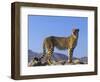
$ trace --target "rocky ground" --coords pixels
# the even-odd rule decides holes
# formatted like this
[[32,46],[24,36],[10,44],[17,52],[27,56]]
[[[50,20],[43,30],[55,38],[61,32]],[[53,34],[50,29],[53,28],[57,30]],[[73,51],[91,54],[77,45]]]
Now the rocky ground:
[[[67,62],[68,58],[66,55],[58,53],[54,53],[51,58],[51,60],[52,64],[50,65],[72,65],[83,64],[87,64],[88,58],[86,57],[79,58],[73,57],[73,61],[74,62],[70,63]],[[41,53],[31,52],[33,51],[29,50],[28,61],[28,66],[43,66],[48,65],[47,60],[46,62],[46,58],[41,58],[43,54]]]
[[[51,60],[52,64],[50,65],[71,65],[84,64],[88,64],[79,60],[81,59],[74,59],[72,63],[69,63],[65,60],[61,60],[57,61]],[[45,61],[44,62],[40,60],[35,58],[34,60],[34,58],[29,62],[28,66],[44,66],[49,64]]]

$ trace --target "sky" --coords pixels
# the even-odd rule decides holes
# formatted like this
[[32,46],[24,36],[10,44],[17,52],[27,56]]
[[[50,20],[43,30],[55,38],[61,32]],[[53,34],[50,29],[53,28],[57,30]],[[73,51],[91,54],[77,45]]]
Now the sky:
[[[73,28],[77,28],[81,31],[79,31],[79,35],[78,42],[73,54],[74,57],[78,57],[79,58],[84,57],[88,55],[88,49],[87,51],[88,47],[88,18],[86,17],[76,17],[72,16],[74,17],[66,16],[49,16],[33,15],[29,15],[28,18],[28,49],[29,49],[35,52],[42,53],[43,51],[43,47],[42,49],[43,43],[43,41],[46,37],[51,36],[66,37],[70,36]],[[68,54],[67,51],[68,50],[59,50],[55,48],[54,52],[57,52],[62,53],[66,55]]]

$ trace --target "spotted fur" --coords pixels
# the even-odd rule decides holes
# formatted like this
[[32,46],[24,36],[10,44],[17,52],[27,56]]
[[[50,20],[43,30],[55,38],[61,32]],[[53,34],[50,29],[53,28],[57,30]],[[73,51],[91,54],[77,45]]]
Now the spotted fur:
[[79,29],[74,29],[73,28],[72,33],[69,37],[63,37],[51,36],[44,39],[43,46],[43,51],[44,57],[45,55],[48,63],[48,64],[52,64],[52,62],[50,60],[52,55],[54,51],[54,49],[55,47],[60,50],[68,50],[68,62],[71,63],[72,63],[72,59],[73,53],[74,50],[77,45],[78,36],[79,32]]

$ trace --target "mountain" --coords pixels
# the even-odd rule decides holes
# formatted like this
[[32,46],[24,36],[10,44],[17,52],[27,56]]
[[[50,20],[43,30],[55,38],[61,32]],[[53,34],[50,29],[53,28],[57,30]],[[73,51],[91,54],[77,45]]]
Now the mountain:
[[86,65],[88,62],[88,57],[83,57],[79,59],[81,60],[80,61],[85,63]]
[[28,50],[28,62],[29,62],[35,57],[40,58],[41,56],[42,55],[35,52],[31,51],[33,50]]
[[54,52],[51,59],[57,61],[63,60],[67,60],[68,58],[65,54]]
[[[63,60],[67,60],[68,58],[66,55],[59,53],[54,52],[51,58],[51,59],[56,61]],[[28,50],[28,62],[29,62],[35,57],[40,58],[43,54],[42,53],[38,53],[31,51],[33,50]]]

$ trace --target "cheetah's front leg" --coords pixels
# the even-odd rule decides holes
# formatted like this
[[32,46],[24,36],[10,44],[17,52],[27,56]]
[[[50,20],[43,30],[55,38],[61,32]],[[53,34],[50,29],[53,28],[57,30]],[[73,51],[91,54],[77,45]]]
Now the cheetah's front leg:
[[68,49],[68,63],[72,63],[73,51],[73,49]]

